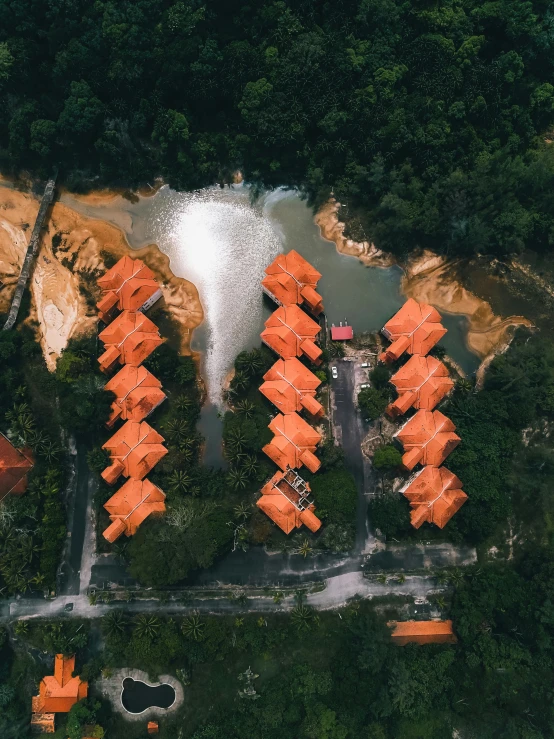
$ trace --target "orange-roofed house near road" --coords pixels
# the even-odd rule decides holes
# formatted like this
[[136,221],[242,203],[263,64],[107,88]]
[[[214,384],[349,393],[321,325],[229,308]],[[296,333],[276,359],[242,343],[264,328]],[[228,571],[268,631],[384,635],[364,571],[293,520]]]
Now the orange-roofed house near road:
[[399,397],[385,409],[387,414],[393,418],[403,414],[412,406],[418,409],[432,410],[450,391],[454,384],[448,375],[448,371],[444,364],[434,357],[428,356],[414,355],[393,375],[390,381],[395,387],[398,393]]
[[322,464],[313,453],[322,436],[296,413],[285,415],[279,414],[269,423],[269,428],[275,435],[271,442],[263,447],[263,451],[283,470],[299,468],[304,465],[312,472],[316,472]]
[[139,366],[163,341],[155,324],[143,314],[139,312],[124,311],[108,326],[99,335],[100,340],[104,343],[106,351],[98,358],[101,371],[109,373],[117,364]]
[[443,621],[421,621],[389,622],[388,626],[394,628],[391,637],[394,644],[401,646],[411,643],[421,644],[440,643],[455,643],[457,640],[454,633],[451,620],[445,620]]
[[432,411],[420,410],[393,435],[403,445],[405,452],[402,458],[402,464],[407,470],[411,470],[418,464],[439,467],[453,450],[460,443],[460,437],[455,433],[456,427],[451,420],[438,411]]
[[100,319],[106,323],[111,321],[116,312],[124,310],[137,311],[144,311],[151,307],[162,295],[159,285],[155,279],[152,271],[140,260],[125,255],[97,281],[104,294],[102,298],[97,304]]
[[386,323],[381,332],[388,339],[392,341],[391,345],[379,356],[379,361],[389,362],[396,361],[405,352],[412,354],[426,355],[437,342],[446,334],[447,330],[441,323],[441,317],[437,310],[428,304],[418,302],[410,297],[396,314]]
[[310,486],[295,472],[289,469],[285,472],[277,472],[264,486],[261,491],[261,496],[257,502],[257,506],[275,523],[287,534],[305,524],[313,533],[321,527],[321,521],[312,513],[315,509],[313,503],[309,498],[310,492]]
[[417,529],[425,522],[433,523],[442,529],[467,500],[467,496],[463,491],[461,481],[445,467],[436,467],[426,466],[409,480],[400,491],[410,501],[411,509],[411,523]]
[[165,494],[156,486],[148,480],[129,479],[104,505],[110,516],[111,524],[102,534],[111,544],[123,534],[129,537],[135,534],[138,528],[148,516],[162,514],[165,510]]
[[265,323],[265,328],[261,335],[262,341],[282,358],[287,359],[304,355],[317,365],[321,363],[321,349],[313,342],[320,330],[320,326],[296,305],[285,307],[280,307],[271,315]]
[[24,493],[27,487],[27,475],[34,465],[33,457],[30,449],[19,450],[0,432],[0,501],[10,494],[15,495],[20,495]]
[[323,407],[315,398],[316,390],[322,382],[296,358],[283,360],[279,359],[264,375],[264,382],[260,388],[260,392],[272,402],[282,413],[287,414],[305,409],[313,416],[319,417],[323,415]]
[[78,677],[71,677],[75,667],[75,657],[65,657],[61,654],[57,654],[55,658],[54,676],[47,676],[42,679],[39,686],[39,695],[32,697],[32,709],[33,713],[31,725],[48,733],[53,733],[46,727],[53,724],[53,720],[48,715],[58,713],[67,713],[79,701],[87,697],[88,691],[88,683],[83,681]]
[[286,254],[280,254],[265,270],[266,276],[262,281],[262,288],[266,294],[281,306],[287,306],[295,304],[303,304],[317,316],[323,309],[322,297],[315,290],[321,275],[315,268],[294,250]]
[[112,428],[118,419],[138,421],[143,420],[167,398],[161,388],[161,382],[156,378],[143,366],[136,367],[131,365],[125,365],[105,386],[105,390],[113,392],[116,398],[111,407],[111,413],[107,423],[108,428]]
[[163,445],[164,438],[158,433],[145,421],[141,422],[128,421],[101,447],[109,451],[113,463],[102,472],[103,479],[109,484],[114,484],[121,474],[141,481],[163,457],[167,454],[167,450]]

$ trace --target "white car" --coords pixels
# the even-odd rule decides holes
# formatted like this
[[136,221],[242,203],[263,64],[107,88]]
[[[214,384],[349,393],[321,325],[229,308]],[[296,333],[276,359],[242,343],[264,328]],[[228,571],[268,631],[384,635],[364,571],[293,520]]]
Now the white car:
[[365,389],[370,387],[370,385],[366,383],[360,386],[361,389]]
[[337,366],[332,366],[331,369],[331,371],[333,379],[337,379],[338,377],[338,371],[336,367]]
[[369,368],[370,366],[371,365],[367,362],[365,362],[361,364],[361,367],[364,368]]

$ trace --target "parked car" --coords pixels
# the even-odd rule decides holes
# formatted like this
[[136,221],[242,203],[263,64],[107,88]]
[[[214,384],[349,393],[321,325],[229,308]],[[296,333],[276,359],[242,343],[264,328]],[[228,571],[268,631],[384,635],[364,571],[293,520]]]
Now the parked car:
[[370,385],[366,383],[365,383],[360,386],[362,388],[360,389],[365,389],[370,387]]
[[337,379],[338,377],[338,371],[336,367],[337,366],[332,366],[331,369],[331,371],[333,379]]
[[361,367],[364,368],[369,368],[370,366],[371,365],[367,362],[365,362],[361,364]]

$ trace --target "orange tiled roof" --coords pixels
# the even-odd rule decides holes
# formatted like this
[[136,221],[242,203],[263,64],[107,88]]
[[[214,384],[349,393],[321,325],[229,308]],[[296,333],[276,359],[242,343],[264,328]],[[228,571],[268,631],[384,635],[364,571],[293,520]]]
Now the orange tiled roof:
[[313,341],[321,329],[318,324],[296,305],[286,307],[280,307],[271,315],[265,323],[266,328],[261,334],[262,341],[284,359],[289,359],[304,354],[314,363],[319,364],[322,351]]
[[109,322],[115,311],[127,310],[136,311],[148,308],[161,297],[161,289],[152,272],[141,260],[132,258],[128,256],[124,256],[98,280],[98,285],[102,288],[104,295],[97,305],[100,318],[105,322]]
[[292,469],[285,472],[278,471],[264,486],[261,491],[261,496],[257,502],[257,506],[287,534],[304,524],[313,532],[317,531],[321,525],[321,521],[314,514],[315,507],[309,498],[310,492],[310,486]]
[[145,315],[139,312],[124,311],[108,326],[99,335],[100,340],[104,343],[106,351],[99,357],[100,369],[105,372],[111,370],[118,362],[123,365],[128,364],[135,366],[140,365],[162,342],[158,329]]
[[149,734],[154,735],[152,734],[157,734],[159,731],[159,726],[158,722],[154,721],[150,721],[147,726],[147,730]]
[[113,542],[123,534],[129,537],[135,534],[142,522],[150,515],[163,513],[165,509],[165,494],[156,486],[148,480],[130,479],[103,505],[110,515],[111,524],[102,534],[109,542]]
[[304,464],[311,472],[316,472],[320,468],[320,463],[313,453],[322,436],[296,413],[286,415],[278,414],[269,424],[270,429],[275,435],[272,441],[263,447],[263,451],[283,470],[299,468]]
[[455,643],[457,640],[453,632],[452,623],[451,619],[443,621],[421,621],[389,622],[388,626],[395,627],[391,637],[394,643],[402,646],[408,643],[426,644],[431,643]]
[[456,427],[451,420],[438,411],[420,410],[399,429],[394,436],[402,443],[405,452],[402,458],[402,465],[409,470],[413,469],[417,463],[439,467],[450,453],[460,443],[460,438],[455,432]]
[[387,407],[386,411],[388,415],[394,418],[405,413],[412,406],[418,409],[432,410],[437,404],[452,388],[454,384],[448,375],[448,371],[444,364],[432,356],[413,355],[392,377],[390,381],[395,387],[399,395],[397,399]]
[[447,331],[441,323],[441,317],[437,310],[428,304],[418,302],[410,297],[396,314],[386,323],[382,330],[383,335],[393,342],[379,357],[379,361],[395,361],[406,351],[411,354],[426,355]]
[[105,386],[106,390],[114,393],[116,398],[111,407],[111,415],[106,425],[111,428],[119,418],[125,420],[142,421],[159,405],[165,400],[166,396],[161,389],[161,382],[156,378],[143,366],[136,367],[131,365],[125,365]]
[[0,501],[9,494],[19,495],[25,492],[27,485],[27,473],[32,469],[34,462],[31,450],[27,449],[20,450],[14,447],[12,443],[0,432]]
[[113,484],[121,474],[139,480],[145,477],[160,460],[167,454],[167,450],[163,445],[164,438],[159,434],[145,421],[141,422],[128,421],[101,447],[109,451],[113,463],[102,472],[103,479],[109,484]]
[[262,281],[262,286],[265,292],[280,305],[288,306],[295,304],[304,304],[317,315],[323,310],[323,304],[321,296],[315,290],[321,275],[317,270],[294,250],[286,254],[280,254],[265,270],[266,276]]
[[322,382],[296,358],[283,360],[279,359],[264,376],[264,381],[259,390],[284,414],[300,411],[304,408],[311,414],[315,416],[323,416],[323,407],[315,398],[316,389]]
[[467,495],[462,490],[462,483],[454,474],[444,467],[436,467],[426,466],[406,483],[401,491],[410,502],[412,508],[411,515],[411,523],[417,529],[425,522],[433,523],[442,529],[455,513],[460,509],[467,499]]
[[66,713],[80,700],[87,697],[88,691],[88,683],[83,681],[78,677],[71,677],[75,667],[75,657],[65,657],[61,654],[56,654],[54,676],[47,676],[42,679],[39,686],[39,695],[32,698],[32,709],[34,714],[55,713]]

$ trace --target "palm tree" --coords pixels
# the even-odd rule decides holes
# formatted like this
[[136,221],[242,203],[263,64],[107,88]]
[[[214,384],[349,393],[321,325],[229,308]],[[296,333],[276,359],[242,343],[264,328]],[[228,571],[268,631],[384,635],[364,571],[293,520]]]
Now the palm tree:
[[381,584],[386,584],[387,582],[387,575],[384,573],[380,573],[377,577],[377,581]]
[[165,426],[165,430],[167,435],[170,440],[178,444],[180,444],[183,440],[189,436],[189,424],[183,419],[171,419]]
[[453,585],[457,587],[463,582],[464,578],[464,573],[460,569],[456,568],[451,570],[449,574],[449,578]]
[[179,458],[182,464],[190,464],[194,456],[194,452],[191,446],[179,444],[178,452]]
[[243,469],[249,478],[255,476],[258,470],[258,461],[254,455],[247,455],[242,466]]
[[187,412],[192,408],[193,402],[191,398],[186,395],[182,394],[176,398],[173,402],[176,409],[181,412]]
[[167,486],[169,491],[176,494],[181,493],[185,493],[189,491],[192,483],[192,478],[189,473],[181,470],[175,470],[169,477]]
[[233,389],[237,391],[243,391],[247,389],[250,383],[248,376],[245,372],[237,371],[234,376],[232,382]]
[[299,544],[297,548],[294,551],[295,554],[301,554],[305,559],[308,555],[313,553],[313,548],[307,538],[304,538]]
[[255,406],[250,400],[245,399],[240,401],[236,405],[236,410],[239,414],[244,416],[245,418],[250,419],[254,414],[255,410]]
[[291,621],[296,626],[299,631],[307,630],[311,627],[312,623],[316,621],[313,609],[304,605],[297,605],[291,612]]
[[397,577],[396,579],[399,584],[401,584],[405,583],[406,579],[406,577],[404,573],[400,573]]
[[263,359],[259,350],[255,349],[249,352],[241,354],[237,359],[236,365],[239,372],[242,372],[251,377],[261,370],[263,366]]
[[185,619],[181,626],[181,630],[184,635],[196,641],[200,641],[202,638],[205,625],[198,615],[192,615]]
[[8,411],[5,416],[10,425],[8,435],[16,444],[23,445],[29,442],[34,432],[35,428],[34,420],[28,405],[24,402],[19,404],[14,404],[12,410]]
[[245,488],[247,483],[247,476],[244,470],[239,468],[232,468],[227,475],[227,479],[231,487],[235,490],[237,490]]
[[226,439],[226,445],[232,449],[242,450],[246,445],[248,440],[242,428],[238,427],[231,429]]
[[446,602],[443,596],[439,595],[434,598],[436,605],[441,609],[447,608],[446,607]]
[[236,519],[245,520],[249,518],[252,512],[252,506],[245,502],[241,502],[234,507],[234,514]]
[[436,576],[437,583],[442,586],[448,584],[449,580],[450,580],[450,576],[448,572],[444,570],[440,571]]
[[41,445],[37,450],[39,455],[44,457],[48,463],[53,463],[51,462],[56,461],[59,455],[63,450],[61,446],[49,440]]
[[137,618],[134,633],[140,638],[146,638],[152,640],[158,633],[161,625],[157,616],[153,615],[140,614]]
[[275,604],[279,604],[282,600],[284,598],[284,594],[280,591],[276,591],[273,596],[273,600]]
[[119,610],[114,610],[105,616],[102,620],[102,631],[108,636],[117,636],[122,634],[125,632],[126,618],[123,612]]
[[460,390],[461,392],[465,393],[469,393],[473,388],[473,383],[467,378],[462,378],[457,379],[459,380],[456,383],[456,388]]

